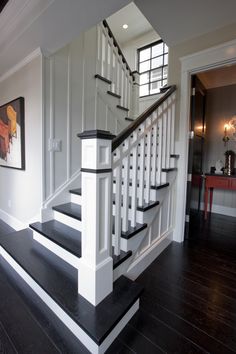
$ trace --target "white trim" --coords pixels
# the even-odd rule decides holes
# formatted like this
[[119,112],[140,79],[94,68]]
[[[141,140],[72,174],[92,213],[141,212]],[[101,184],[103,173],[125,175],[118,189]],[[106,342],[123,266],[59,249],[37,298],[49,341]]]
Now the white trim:
[[172,229],[169,231],[163,236],[159,239],[145,251],[131,264],[127,272],[127,275],[130,279],[135,280],[152,262],[169,246],[172,241],[173,230]]
[[55,254],[69,264],[77,269],[79,269],[79,258],[54,242],[38,232],[34,230],[33,231],[33,238],[42,245],[50,251]]
[[211,68],[221,67],[229,63],[236,63],[236,39],[211,48],[181,58],[181,85],[180,106],[179,137],[180,159],[179,157],[177,184],[176,224],[173,237],[175,241],[183,242],[184,238],[185,217],[186,203],[187,170],[188,164],[188,137],[189,125],[191,84],[190,86],[191,75],[195,73],[207,70]]
[[1,209],[0,210],[0,219],[1,219],[6,223],[17,231],[24,229],[26,226],[25,224],[13,216],[9,214]]
[[69,216],[65,214],[55,210],[53,210],[54,219],[72,228],[81,232],[82,232],[82,222],[79,220],[75,218]]
[[41,48],[38,48],[35,50],[27,56],[21,61],[5,73],[1,76],[0,77],[0,83],[8,78],[15,73],[21,69],[26,65],[39,56],[43,55],[42,54]]
[[[215,213],[227,216],[236,217],[236,208],[223,206],[222,205],[212,204],[212,213]],[[197,201],[193,201],[192,203],[191,201],[191,208],[199,209],[198,208],[198,203]],[[204,211],[204,202],[201,202],[200,206],[200,210]],[[209,210],[209,204],[208,206],[208,212]]]
[[126,325],[136,312],[139,308],[139,299],[137,300],[123,317],[106,338],[99,346],[89,337],[69,315],[46,293],[37,283],[16,261],[0,246],[0,254],[19,275],[31,288],[44,302],[69,329],[86,347],[91,353],[96,354],[100,354],[104,353]]

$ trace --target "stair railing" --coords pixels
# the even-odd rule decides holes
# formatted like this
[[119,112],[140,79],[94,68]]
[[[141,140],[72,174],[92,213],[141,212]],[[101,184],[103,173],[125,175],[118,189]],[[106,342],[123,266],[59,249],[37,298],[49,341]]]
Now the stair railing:
[[97,25],[97,62],[96,73],[100,75],[111,82],[111,92],[121,96],[120,103],[121,106],[127,108],[132,112],[137,111],[136,107],[133,107],[134,102],[133,97],[133,85],[137,80],[137,75],[133,74],[118,44],[111,30],[108,25],[108,23],[104,20],[103,22]]
[[171,86],[157,101],[133,122],[112,141],[113,161],[113,173],[114,187],[113,192],[115,196],[113,210],[114,220],[114,251],[115,255],[120,255],[121,233],[127,232],[130,226],[135,229],[137,222],[137,211],[145,207],[150,201],[150,195],[151,187],[162,184],[162,170],[167,169],[171,167],[171,155],[174,154],[175,130],[175,114],[176,86]]

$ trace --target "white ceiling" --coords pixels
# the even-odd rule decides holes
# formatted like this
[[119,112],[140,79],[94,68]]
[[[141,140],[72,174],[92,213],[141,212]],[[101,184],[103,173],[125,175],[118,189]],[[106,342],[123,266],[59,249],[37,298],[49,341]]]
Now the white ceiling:
[[[107,17],[107,21],[111,29],[117,40],[121,45],[154,29],[150,24],[142,13],[134,3],[132,2],[108,18]],[[123,29],[122,26],[124,24],[128,24],[128,29]]]
[[59,49],[78,36],[82,32],[88,29],[129,3],[129,0],[39,0],[10,0],[0,15],[0,77],[7,71],[40,46],[44,52],[52,53]]
[[160,36],[166,42],[169,47],[198,36],[236,22],[236,0],[154,0],[135,0],[135,2]]
[[228,65],[221,68],[209,70],[201,73],[197,74],[198,77],[205,87],[206,89],[210,89],[219,87],[232,85],[236,84],[236,65]]
[[[17,0],[10,0],[0,15],[0,77],[8,70],[37,48],[41,47],[43,51],[52,53],[62,47],[75,38],[83,31],[87,29],[129,4],[131,0]],[[227,25],[236,22],[235,16],[236,10],[236,0],[199,0],[195,1],[191,0],[135,0],[135,2],[157,32],[169,46],[171,46],[186,40]],[[147,23],[134,16],[132,22],[137,30],[144,30]],[[126,18],[124,13],[121,18],[122,22]]]

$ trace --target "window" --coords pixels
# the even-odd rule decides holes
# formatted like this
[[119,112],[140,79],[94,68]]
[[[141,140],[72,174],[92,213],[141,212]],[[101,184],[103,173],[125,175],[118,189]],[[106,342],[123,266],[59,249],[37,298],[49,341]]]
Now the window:
[[138,49],[138,62],[140,77],[140,97],[160,93],[160,88],[167,84],[168,58],[168,48],[166,44],[161,40],[144,47]]

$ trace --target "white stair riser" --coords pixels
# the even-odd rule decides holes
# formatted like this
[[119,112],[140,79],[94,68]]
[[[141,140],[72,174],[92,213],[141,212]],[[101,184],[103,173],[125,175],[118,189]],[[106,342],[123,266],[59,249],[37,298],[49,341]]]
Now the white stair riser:
[[59,212],[54,210],[54,219],[76,230],[81,231],[82,231],[82,225],[81,221],[71,217]]
[[31,288],[44,302],[56,315],[67,327],[86,347],[92,354],[102,354],[106,351],[122,330],[133,316],[139,309],[139,299],[135,302],[129,310],[114,328],[106,338],[101,344],[100,346],[92,340],[82,328],[55,302],[35,280],[3,249],[0,245],[0,254],[19,275]]
[[[172,172],[161,172],[160,184],[161,183],[166,183],[167,179],[167,174]],[[131,168],[129,174],[129,179],[132,179],[133,174],[133,170]],[[137,179],[140,180],[140,170],[138,170],[137,173]],[[124,169],[122,169],[122,179],[124,179],[125,173]],[[146,177],[147,173],[145,170],[145,175],[144,180],[148,179]],[[115,173],[114,175],[114,180],[115,178]]]
[[[146,228],[129,239],[127,239],[121,238],[121,250],[125,251],[126,252],[130,250],[133,252],[136,252],[140,244],[143,240],[147,232],[147,228]],[[114,247],[114,235],[112,235],[112,244]]]
[[77,269],[79,268],[79,258],[69,252],[55,243],[44,236],[38,232],[34,230],[33,231],[33,238],[42,245],[50,251],[52,252],[69,264]]
[[70,202],[75,204],[82,205],[82,196],[80,195],[75,194],[71,193],[70,200]]

